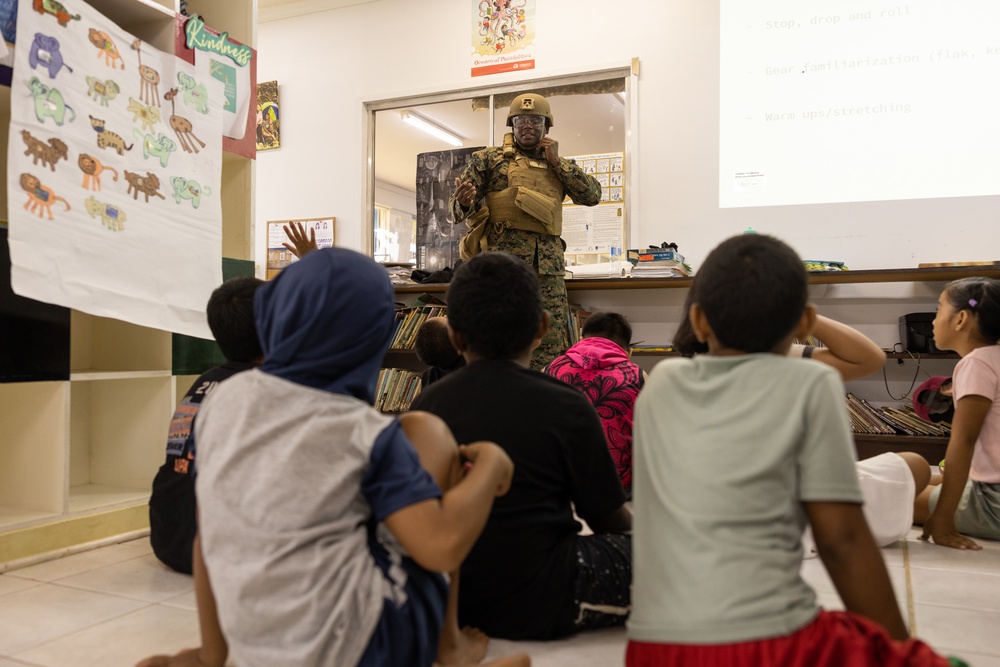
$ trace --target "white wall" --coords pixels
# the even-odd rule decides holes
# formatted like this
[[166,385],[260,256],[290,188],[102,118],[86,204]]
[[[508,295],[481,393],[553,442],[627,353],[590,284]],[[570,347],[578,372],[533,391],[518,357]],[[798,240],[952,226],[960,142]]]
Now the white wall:
[[[994,260],[1000,237],[997,197],[727,209],[718,208],[719,7],[714,0],[621,0],[612,5],[594,0],[537,2],[536,70],[524,73],[472,79],[468,50],[471,3],[454,0],[385,0],[259,25],[259,81],[276,79],[280,86],[282,149],[258,154],[256,201],[257,220],[334,215],[338,220],[338,244],[359,249],[365,248],[363,101],[502,83],[628,64],[632,57],[640,58],[638,114],[640,151],[635,188],[638,246],[673,240],[696,266],[717,242],[748,227],[787,239],[804,258],[844,260],[854,269],[910,267],[922,261]],[[261,238],[255,256],[264,256]]]

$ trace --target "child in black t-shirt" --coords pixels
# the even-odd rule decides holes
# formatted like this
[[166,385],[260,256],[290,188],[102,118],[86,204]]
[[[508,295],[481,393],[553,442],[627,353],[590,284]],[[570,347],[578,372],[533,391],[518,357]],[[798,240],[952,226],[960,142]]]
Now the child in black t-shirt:
[[165,462],[154,477],[149,505],[150,539],[153,550],[158,559],[177,572],[192,574],[192,550],[196,529],[195,482],[193,472],[195,453],[193,423],[202,401],[219,383],[238,373],[260,364],[263,358],[254,322],[253,305],[255,292],[264,281],[253,277],[237,277],[225,282],[213,292],[207,306],[208,324],[227,361],[205,372],[195,381],[177,406],[169,427]]

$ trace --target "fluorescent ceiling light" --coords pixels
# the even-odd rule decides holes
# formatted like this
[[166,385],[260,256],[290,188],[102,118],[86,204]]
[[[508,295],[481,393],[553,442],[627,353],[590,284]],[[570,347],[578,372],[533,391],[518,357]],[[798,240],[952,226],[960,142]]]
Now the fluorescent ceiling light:
[[454,133],[435,124],[411,111],[406,110],[401,113],[402,119],[409,124],[455,147],[460,147],[464,145],[464,139]]

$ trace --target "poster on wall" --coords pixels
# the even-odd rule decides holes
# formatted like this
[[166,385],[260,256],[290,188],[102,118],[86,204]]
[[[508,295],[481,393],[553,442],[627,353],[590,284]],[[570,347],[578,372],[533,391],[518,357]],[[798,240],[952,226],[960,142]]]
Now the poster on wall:
[[535,0],[472,0],[471,49],[471,75],[475,77],[506,72],[535,69]]
[[84,2],[75,2],[69,10],[55,3],[19,3],[15,57],[8,156],[9,234],[12,288],[19,295],[97,315],[210,339],[204,308],[212,291],[221,283],[221,140],[223,91],[206,66],[197,68],[132,36]]
[[206,66],[205,59],[212,78],[222,83],[223,137],[223,150],[251,159],[255,158],[254,115],[249,112],[255,102],[256,66],[256,50],[229,37],[228,33],[217,31],[206,25],[199,16],[177,13],[175,20],[175,39],[174,50],[177,57],[200,68]]
[[278,89],[278,81],[258,82],[257,89],[256,136],[256,147],[257,151],[280,148],[280,135]]
[[318,248],[329,248],[335,246],[335,226],[336,218],[331,216],[320,218],[305,218],[284,220],[268,221],[267,226],[267,260],[266,279],[271,280],[283,269],[299,259],[283,244],[290,242],[284,228],[292,222],[304,225],[307,236],[314,237]]
[[483,147],[472,147],[422,153],[418,154],[415,184],[417,212],[416,219],[416,256],[418,268],[431,271],[454,266],[460,257],[457,243],[468,228],[464,223],[455,224],[449,208],[449,202],[456,180],[464,171],[471,155]]
[[585,172],[594,176],[601,185],[601,200],[598,205],[591,207],[577,205],[567,200],[563,207],[563,239],[567,245],[566,254],[608,253],[610,246],[624,247],[624,218],[625,202],[624,179],[624,152],[609,153],[577,156],[566,158],[574,160]]

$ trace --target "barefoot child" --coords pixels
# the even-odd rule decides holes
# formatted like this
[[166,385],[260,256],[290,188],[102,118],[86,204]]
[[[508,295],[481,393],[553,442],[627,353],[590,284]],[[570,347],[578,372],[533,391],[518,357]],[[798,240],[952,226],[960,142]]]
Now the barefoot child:
[[[512,461],[494,443],[478,442],[459,448],[442,421],[423,412],[402,420],[379,414],[371,407],[380,362],[393,326],[393,292],[383,268],[358,253],[336,248],[312,252],[258,290],[254,308],[265,364],[221,383],[203,403],[195,428],[199,446],[197,481],[199,527],[194,566],[203,645],[172,657],[151,658],[142,665],[224,665],[229,651],[240,667],[399,666],[469,665],[479,662],[486,650],[483,634],[458,632],[453,596],[441,572],[456,571],[486,522],[493,498],[509,490]],[[530,664],[524,655],[495,663],[521,666]],[[475,464],[463,478],[459,454]]]
[[954,351],[962,357],[953,371],[951,392],[954,403],[954,413],[941,484],[928,487],[917,499],[915,506],[915,520],[923,525],[922,539],[953,548],[979,550],[981,546],[962,534],[1000,541],[1000,394],[1000,280],[976,277],[957,280],[948,284],[940,296],[933,326],[935,344],[941,349]]
[[[742,666],[948,665],[925,644],[909,639],[883,561],[864,519],[841,380],[831,368],[786,357],[793,338],[807,336],[815,323],[815,309],[807,304],[808,282],[802,261],[787,244],[765,235],[743,235],[727,240],[710,253],[694,280],[690,322],[697,339],[708,344],[708,352],[691,359],[668,359],[657,364],[637,402],[634,447],[634,582],[626,664],[632,667],[709,664]],[[819,554],[848,611],[821,611],[813,591],[800,576],[801,534],[807,522],[813,529]]]

